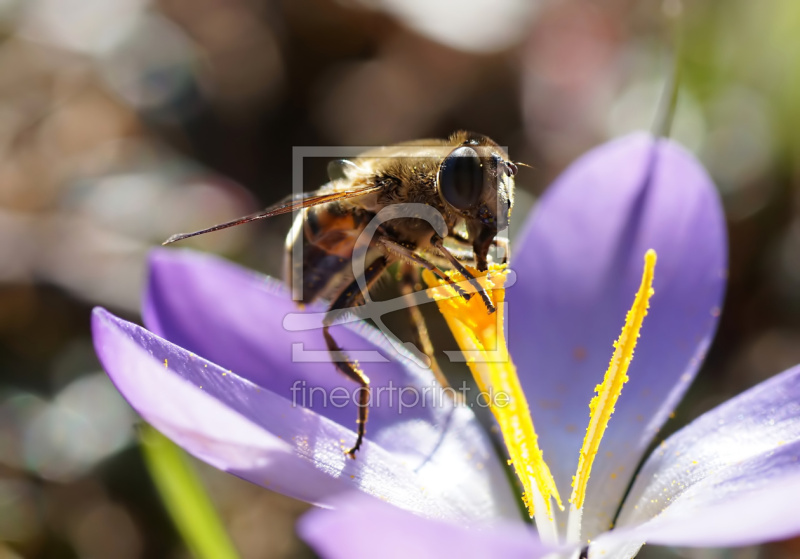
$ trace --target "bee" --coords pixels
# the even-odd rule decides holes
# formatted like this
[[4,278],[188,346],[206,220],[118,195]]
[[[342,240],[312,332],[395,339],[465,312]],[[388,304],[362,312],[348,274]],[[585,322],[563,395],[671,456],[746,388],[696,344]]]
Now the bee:
[[[451,285],[464,299],[478,293],[490,314],[496,310],[492,301],[464,262],[482,271],[488,270],[489,252],[492,246],[502,249],[504,262],[509,258],[509,246],[497,234],[507,228],[514,199],[514,179],[518,168],[499,145],[484,135],[459,130],[446,139],[418,140],[374,149],[350,160],[334,160],[328,165],[329,182],[316,191],[288,198],[260,212],[201,230],[172,236],[164,244],[290,212],[299,212],[287,237],[284,279],[289,286],[302,287],[294,296],[302,305],[320,300],[329,303],[329,311],[339,311],[364,304],[366,290],[385,274],[390,265],[399,263],[398,283],[404,295],[410,295],[418,284],[420,268],[426,268]],[[355,362],[334,357],[344,353],[329,331],[333,319],[325,318],[322,325],[324,339],[337,369],[360,386],[356,442],[345,454],[353,459],[364,441],[370,395],[370,380]],[[427,219],[418,211],[381,221],[372,231],[359,272],[354,272],[353,255],[359,237],[382,211],[401,205],[432,208],[436,220]],[[434,366],[434,373],[445,387],[447,382],[433,359],[433,349],[421,314],[415,305],[408,306],[419,344]],[[442,269],[456,269],[466,278],[472,288],[469,292],[459,288]],[[303,254],[301,259],[292,259],[293,254]]]

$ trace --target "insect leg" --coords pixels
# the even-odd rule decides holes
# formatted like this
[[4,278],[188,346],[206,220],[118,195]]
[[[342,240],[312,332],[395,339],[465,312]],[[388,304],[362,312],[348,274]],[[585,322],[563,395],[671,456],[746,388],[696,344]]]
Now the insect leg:
[[388,252],[408,261],[413,262],[429,270],[442,280],[447,283],[460,295],[466,300],[470,299],[472,294],[466,292],[455,282],[445,274],[435,265],[416,253],[410,249],[385,237],[381,237],[378,241]]
[[493,245],[497,248],[502,248],[503,252],[502,264],[507,264],[510,259],[510,246],[509,239],[502,237],[496,237],[493,241]]
[[427,355],[431,361],[431,369],[436,379],[443,388],[447,388],[450,386],[448,381],[444,375],[434,355],[433,345],[431,341],[426,323],[419,308],[414,302],[412,297],[414,292],[418,290],[417,286],[419,282],[418,275],[418,269],[409,262],[402,263],[400,285],[402,294],[408,303],[407,306],[414,329],[416,340],[425,355]]
[[[359,396],[357,426],[357,438],[353,447],[345,453],[351,458],[355,460],[355,453],[359,450],[365,435],[369,408],[370,394],[370,380],[357,364],[352,362],[346,358],[342,359],[343,351],[330,333],[329,329],[338,313],[329,313],[323,321],[323,334],[329,352],[337,369],[348,378],[359,384]],[[335,311],[352,307],[363,303],[364,297],[356,279],[347,286],[330,306],[328,311]],[[367,290],[386,269],[388,262],[385,257],[380,257],[374,263],[367,267],[364,273],[365,283]]]
[[[499,248],[503,250],[503,257],[501,263],[506,265],[510,259],[510,244],[508,238],[497,237],[492,242],[492,244],[495,248]],[[470,241],[466,238],[457,233],[451,233],[448,238],[450,238],[458,244],[464,246],[464,245],[469,246],[470,253],[472,253],[472,247]],[[460,260],[465,261],[474,260],[474,256],[471,258],[463,258],[456,254],[455,256]]]
[[462,265],[460,261],[456,257],[452,255],[444,245],[441,238],[434,236],[431,241],[432,245],[450,262],[453,267],[465,277],[480,295],[490,314],[496,310],[494,305],[485,290],[480,284],[472,273]]

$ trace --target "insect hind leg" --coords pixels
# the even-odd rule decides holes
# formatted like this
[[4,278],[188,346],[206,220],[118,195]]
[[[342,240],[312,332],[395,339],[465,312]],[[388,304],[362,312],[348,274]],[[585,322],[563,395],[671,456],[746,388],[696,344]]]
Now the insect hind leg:
[[358,366],[357,364],[346,359],[342,360],[336,359],[335,356],[342,355],[342,349],[330,334],[328,325],[323,327],[323,335],[325,339],[327,347],[330,353],[334,357],[334,363],[337,369],[349,379],[359,383],[359,394],[357,428],[357,438],[355,444],[346,453],[351,459],[355,459],[355,453],[361,448],[366,431],[366,424],[368,416],[370,396],[371,396],[370,380]]
[[[363,442],[366,430],[371,392],[369,377],[360,369],[357,363],[353,362],[346,357],[342,349],[333,337],[329,330],[338,313],[330,314],[330,311],[337,311],[362,304],[365,299],[357,280],[354,280],[347,286],[330,306],[328,315],[323,321],[323,333],[329,353],[335,366],[345,377],[358,383],[359,398],[357,424],[357,438],[355,444],[346,453],[351,459],[355,459],[355,454],[360,448]],[[385,257],[380,257],[365,270],[364,277],[366,290],[376,281],[389,265]]]

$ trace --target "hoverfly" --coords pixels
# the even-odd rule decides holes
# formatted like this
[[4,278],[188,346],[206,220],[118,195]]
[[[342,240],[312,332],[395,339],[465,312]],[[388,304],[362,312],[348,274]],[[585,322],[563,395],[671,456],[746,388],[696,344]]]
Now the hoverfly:
[[[351,160],[332,161],[328,168],[330,181],[317,191],[286,199],[260,212],[198,231],[171,236],[164,244],[286,213],[300,211],[286,241],[285,281],[291,288],[293,275],[302,274],[300,304],[323,300],[328,302],[330,311],[352,308],[365,302],[361,286],[370,287],[395,262],[400,263],[399,284],[404,295],[412,294],[418,282],[420,268],[424,267],[452,285],[461,296],[468,298],[473,295],[457,287],[441,269],[451,267],[461,272],[484,302],[490,314],[495,310],[490,298],[461,261],[465,260],[481,271],[487,271],[490,246],[503,248],[504,260],[508,260],[508,245],[496,235],[507,227],[513,202],[514,178],[518,168],[494,141],[483,135],[459,130],[447,139],[419,140],[371,150]],[[356,277],[351,263],[357,238],[382,209],[398,204],[423,204],[434,209],[443,220],[444,229],[413,215],[381,222],[369,242],[362,277]],[[360,385],[356,443],[346,454],[353,458],[364,440],[370,394],[369,379],[354,362],[334,359],[336,369]],[[419,342],[429,359],[433,358],[432,347],[419,309],[412,304],[409,308]],[[331,357],[342,355],[342,350],[329,332],[332,320],[324,319],[322,330]],[[290,256],[299,243],[303,259],[293,263]],[[446,385],[440,370],[435,366],[436,377]]]

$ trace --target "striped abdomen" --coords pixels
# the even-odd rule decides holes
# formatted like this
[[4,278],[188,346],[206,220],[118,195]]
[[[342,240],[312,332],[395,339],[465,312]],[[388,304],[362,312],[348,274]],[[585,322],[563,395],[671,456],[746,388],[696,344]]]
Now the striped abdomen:
[[[284,269],[284,280],[293,291],[294,298],[304,303],[309,303],[317,299],[334,300],[339,292],[353,281],[352,261],[353,249],[358,238],[374,214],[363,210],[355,210],[351,207],[344,208],[337,202],[306,208],[296,219],[286,239],[286,257]],[[379,254],[378,250],[372,249],[368,252],[365,266],[369,266]]]

